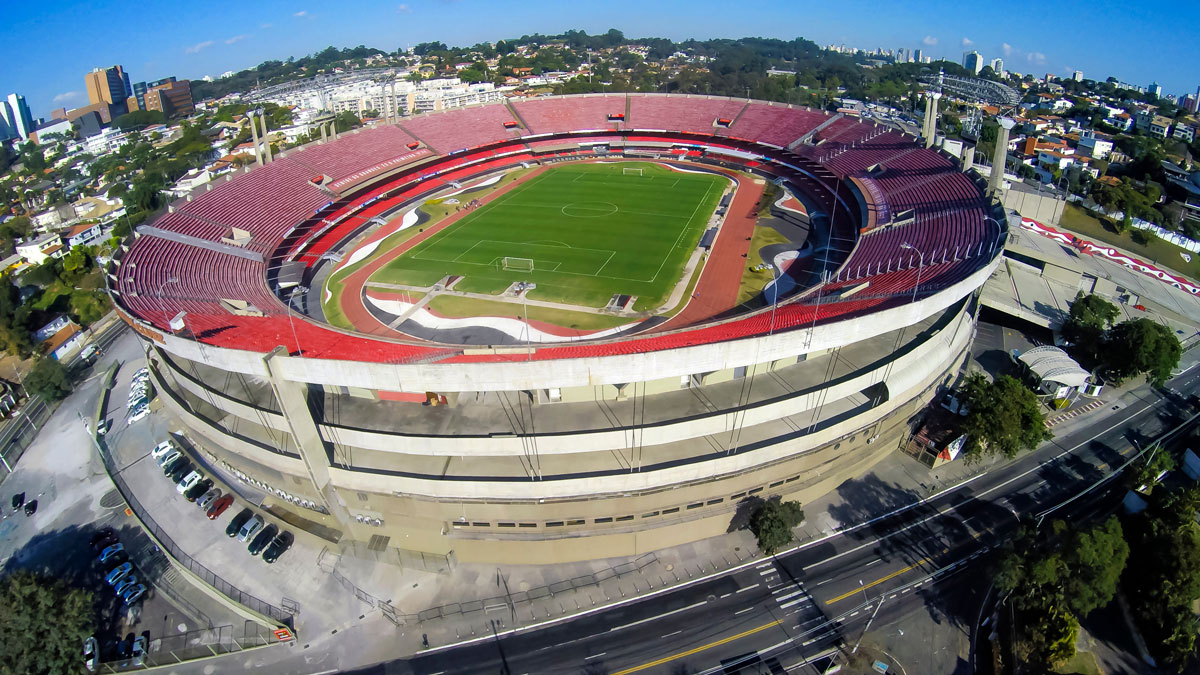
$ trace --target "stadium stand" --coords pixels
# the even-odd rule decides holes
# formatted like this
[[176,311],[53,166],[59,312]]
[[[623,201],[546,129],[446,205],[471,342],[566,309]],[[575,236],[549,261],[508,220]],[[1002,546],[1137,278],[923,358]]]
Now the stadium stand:
[[826,120],[827,114],[821,111],[795,106],[751,102],[729,128],[731,135],[738,138],[762,142],[781,147],[785,147]]
[[530,128],[528,133],[537,134],[570,131],[611,130],[615,128],[625,128],[629,125],[610,121],[609,114],[626,113],[626,95],[588,95],[537,97],[514,102],[513,107]]
[[505,105],[488,105],[449,111],[429,113],[404,120],[401,124],[405,131],[425,143],[439,154],[447,154],[469,148],[473,148],[514,138],[520,130],[505,128],[505,122],[515,121]]
[[714,133],[716,119],[721,118],[733,120],[745,107],[747,102],[721,97],[687,96],[685,101],[668,101],[659,96],[640,94],[629,94],[629,116],[626,124],[633,129],[647,129],[681,131],[708,134]]

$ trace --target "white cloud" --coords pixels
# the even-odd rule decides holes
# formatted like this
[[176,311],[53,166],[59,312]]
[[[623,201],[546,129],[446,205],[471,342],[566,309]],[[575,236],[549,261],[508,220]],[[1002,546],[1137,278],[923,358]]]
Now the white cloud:
[[264,24],[260,24],[260,28],[263,29],[269,29],[273,26],[272,25],[271,23],[262,23]]
[[244,34],[240,34],[224,40],[226,45],[231,45],[249,38],[251,36]]
[[397,14],[411,14],[412,10],[410,6],[406,4],[398,4],[396,10]]
[[961,44],[964,48],[972,46],[974,43],[972,40],[966,37],[962,37]]
[[194,54],[199,52],[202,50],[212,46],[215,42],[208,40],[196,44],[186,48],[184,53],[190,54]]
[[1038,52],[1031,52],[1025,55],[1029,62],[1036,64],[1044,64],[1046,60],[1045,54]]
[[299,18],[303,18],[307,16],[308,14],[306,10],[302,10],[293,14],[293,16]]
[[1011,44],[1006,43],[1002,43],[1001,48],[1002,52],[1005,57],[1011,56],[1014,50]]
[[68,91],[56,95],[52,98],[54,103],[60,103],[76,99],[82,96],[80,91]]
[[926,35],[923,40],[923,44],[927,46],[933,46],[937,45],[938,41],[936,37],[930,35]]

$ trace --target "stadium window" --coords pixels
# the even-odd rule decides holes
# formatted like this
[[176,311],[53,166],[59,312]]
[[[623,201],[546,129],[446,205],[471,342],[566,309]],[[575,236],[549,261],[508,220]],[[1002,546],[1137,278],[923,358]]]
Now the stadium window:
[[566,526],[573,526],[584,525],[586,521],[582,519],[578,519],[574,520],[570,520],[566,521]]
[[490,527],[490,523],[486,522],[472,522],[471,525],[473,527]]
[[560,527],[564,525],[563,521],[553,521],[545,523],[545,527]]
[[658,516],[660,513],[659,511],[655,511],[653,512],[647,513],[640,516],[644,519],[646,518],[650,518]]
[[785,482],[781,480],[770,484],[768,487],[771,488],[775,488],[780,486]]
[[730,497],[731,500],[734,500],[742,498],[746,496],[746,492],[740,492],[732,495]]
[[524,522],[518,524],[519,529],[520,528],[536,528],[538,524],[534,523],[530,523]]
[[512,522],[501,522],[496,525],[499,527],[505,528],[509,528],[516,527],[516,523]]
[[618,522],[622,522],[629,521],[634,519],[634,515],[624,515],[626,516],[621,516],[616,518],[617,523]]
[[747,494],[755,494],[761,492],[764,488],[760,486],[760,487],[753,488],[749,490],[748,490]]
[[722,498],[715,498],[717,499],[713,499],[706,502],[706,505],[713,505],[718,504],[724,501],[724,499]]
[[451,523],[452,527],[457,528],[459,528],[467,526],[467,523],[465,523],[457,521],[452,521]]
[[367,502],[369,497],[367,493],[359,492],[357,492],[357,498],[362,502]]
[[678,507],[673,507],[673,508],[661,510],[664,515],[669,514],[671,514],[679,512],[680,508]]
[[790,483],[799,480],[800,476],[796,475],[797,476],[790,477],[785,480],[786,483]]
[[704,504],[703,502],[696,502],[698,503],[693,503],[686,506],[688,510],[699,508],[705,505]]
[[599,524],[609,523],[613,522],[613,517],[604,517],[602,518],[598,518],[594,519],[594,523]]

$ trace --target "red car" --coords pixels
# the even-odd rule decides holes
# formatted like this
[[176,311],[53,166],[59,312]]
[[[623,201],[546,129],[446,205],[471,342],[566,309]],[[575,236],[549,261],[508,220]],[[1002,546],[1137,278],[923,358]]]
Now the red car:
[[227,494],[214,501],[213,503],[208,509],[206,513],[208,519],[213,520],[217,518],[232,504],[234,500],[232,495]]

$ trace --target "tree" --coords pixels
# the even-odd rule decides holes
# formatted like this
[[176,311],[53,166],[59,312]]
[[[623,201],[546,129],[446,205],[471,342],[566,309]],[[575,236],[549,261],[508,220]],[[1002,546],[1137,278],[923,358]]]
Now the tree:
[[55,359],[47,357],[38,359],[30,373],[25,377],[24,388],[31,394],[39,396],[47,401],[59,401],[71,392],[71,385],[65,368]]
[[1181,345],[1170,328],[1146,318],[1138,318],[1118,324],[1109,331],[1104,341],[1105,361],[1110,377],[1118,381],[1140,374],[1145,374],[1150,382],[1161,386],[1170,377],[1173,369],[1178,365],[1182,352]]
[[962,423],[962,429],[967,436],[965,452],[969,459],[978,460],[986,453],[1015,457],[1022,450],[1030,450],[1053,436],[1045,427],[1044,418],[1036,395],[1017,379],[1004,374],[991,383],[982,373],[974,373],[966,378],[961,389],[962,397],[969,411]]
[[783,502],[778,499],[772,499],[759,503],[750,517],[749,527],[756,537],[760,549],[767,555],[773,554],[779,549],[791,542],[793,538],[792,529],[804,521],[804,514],[800,503],[792,501]]
[[0,579],[0,643],[0,672],[38,674],[79,672],[81,663],[81,651],[83,640],[95,632],[91,592],[67,586],[62,582],[19,570]]
[[1071,304],[1069,316],[1062,328],[1062,336],[1075,347],[1074,351],[1086,360],[1095,363],[1099,358],[1105,334],[1119,315],[1119,308],[1096,294],[1086,294],[1080,290]]

